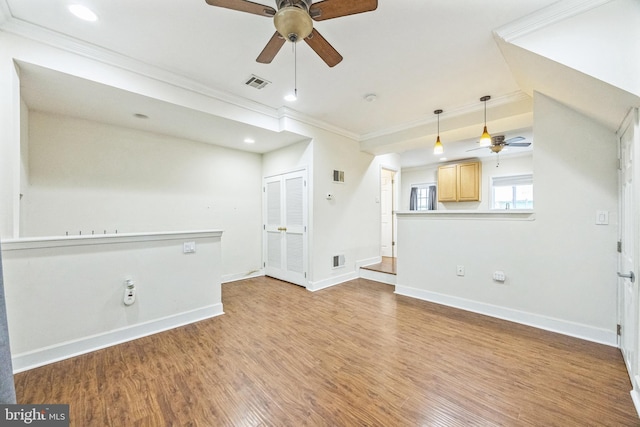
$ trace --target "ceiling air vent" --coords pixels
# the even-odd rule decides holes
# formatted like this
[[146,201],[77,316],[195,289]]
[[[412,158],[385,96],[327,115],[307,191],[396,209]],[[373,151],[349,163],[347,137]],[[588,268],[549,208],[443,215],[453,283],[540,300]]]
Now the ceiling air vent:
[[263,88],[271,82],[268,81],[262,78],[255,75],[251,75],[245,82],[245,84],[249,86],[257,89],[261,89]]

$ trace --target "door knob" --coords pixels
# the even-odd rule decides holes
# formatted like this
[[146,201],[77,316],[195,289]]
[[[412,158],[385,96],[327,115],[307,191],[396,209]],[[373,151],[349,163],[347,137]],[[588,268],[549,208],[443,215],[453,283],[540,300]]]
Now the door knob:
[[627,274],[618,272],[617,275],[622,278],[629,278],[633,284],[635,281],[635,275],[633,271],[631,271]]

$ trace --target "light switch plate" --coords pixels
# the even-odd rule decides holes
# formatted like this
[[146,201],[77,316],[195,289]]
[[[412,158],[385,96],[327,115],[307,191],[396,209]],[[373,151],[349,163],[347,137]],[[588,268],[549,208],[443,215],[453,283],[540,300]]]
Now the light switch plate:
[[608,225],[609,223],[609,211],[600,210],[596,212],[596,225]]
[[196,246],[195,241],[191,241],[193,242],[184,242],[183,245],[183,253],[195,253],[196,251]]

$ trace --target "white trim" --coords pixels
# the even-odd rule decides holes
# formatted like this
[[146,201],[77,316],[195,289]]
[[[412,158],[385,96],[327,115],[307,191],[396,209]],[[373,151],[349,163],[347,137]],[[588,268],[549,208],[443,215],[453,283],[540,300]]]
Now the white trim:
[[260,270],[255,270],[248,273],[240,273],[224,275],[221,278],[221,283],[227,283],[253,278],[265,276],[264,269],[258,269]]
[[464,210],[442,210],[422,211],[403,211],[397,212],[397,215],[405,219],[413,217],[421,219],[456,220],[494,220],[505,221],[509,220],[516,221],[534,221],[536,217],[533,210],[492,210],[486,211]]
[[[362,135],[358,138],[358,142],[365,142],[377,138],[390,135],[404,131],[413,129],[420,126],[430,125],[434,124],[438,120],[430,114],[429,117],[412,121],[378,131],[368,133]],[[494,109],[500,106],[531,100],[531,96],[522,91],[518,91],[513,93],[498,97],[492,98],[489,110]],[[440,116],[451,118],[484,110],[484,104],[475,102],[474,103],[459,107],[450,109]]]
[[489,316],[529,326],[578,338],[610,346],[616,347],[617,337],[615,331],[598,328],[590,326],[508,308],[470,300],[462,298],[404,286],[397,285],[394,293],[406,296]]
[[276,109],[234,94],[202,84],[190,78],[184,76],[175,70],[162,68],[80,40],[50,30],[13,17],[5,0],[0,0],[0,30],[21,37],[72,53],[152,79],[171,84],[177,87],[209,97],[225,103],[234,106],[278,120],[279,130],[286,130],[286,120],[288,119],[311,125],[320,129],[356,140],[359,136],[354,133],[288,108],[284,107]]
[[309,282],[306,289],[312,292],[318,291],[327,288],[341,284],[351,280],[357,279],[358,275],[356,271],[353,271],[346,274],[341,275],[315,282]]
[[359,277],[365,279],[374,281],[390,285],[396,285],[397,280],[397,276],[392,274],[360,268],[359,271]]
[[632,389],[630,392],[631,397],[635,408],[638,415],[640,416],[640,395],[637,390],[638,390],[638,384],[640,384],[640,376],[636,375],[633,381],[632,382]]
[[359,269],[364,266],[381,263],[382,261],[382,257],[380,256],[370,258],[361,260],[356,262],[355,267],[356,265],[356,269]]
[[330,278],[315,282],[308,281],[307,290],[314,292],[323,289],[341,284],[360,277],[359,272],[362,266],[380,263],[383,258],[380,256],[370,258],[361,260],[355,262],[355,270],[338,276],[330,277]]
[[281,123],[280,125],[281,129],[287,129],[287,127],[284,119],[294,120],[298,122],[312,126],[320,129],[325,130],[344,137],[358,141],[359,135],[355,133],[325,122],[291,109],[285,106],[278,108],[277,112]]
[[507,42],[510,42],[518,38],[544,28],[552,24],[580,14],[603,5],[612,0],[565,0],[556,2],[551,5],[494,30],[494,34]]
[[136,233],[106,234],[63,236],[37,237],[30,238],[8,239],[2,241],[2,251],[8,251],[41,248],[80,246],[112,244],[155,241],[182,240],[208,238],[216,238],[219,240],[223,232],[222,230],[198,230],[196,231],[154,232]]
[[308,168],[306,164],[295,168],[282,171],[266,176],[263,176],[262,180],[263,180],[262,184],[264,188],[265,183],[264,180],[271,178],[277,177],[288,174],[292,173],[301,172],[307,172],[307,176],[305,179],[309,178],[308,177]]
[[20,372],[80,355],[154,334],[224,314],[222,302],[189,311],[122,328],[107,332],[70,341],[15,355],[11,358],[15,374]]

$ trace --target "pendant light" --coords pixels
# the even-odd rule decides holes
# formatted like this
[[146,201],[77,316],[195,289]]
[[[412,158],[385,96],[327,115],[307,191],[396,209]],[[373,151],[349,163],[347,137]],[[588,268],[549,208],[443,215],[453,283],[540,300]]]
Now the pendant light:
[[437,116],[437,139],[434,146],[433,152],[435,155],[439,155],[443,154],[444,150],[443,144],[441,143],[439,133],[439,115],[444,111],[440,109],[434,111],[434,114],[438,115]]
[[491,139],[491,135],[488,133],[486,123],[486,101],[490,100],[492,98],[489,96],[484,96],[479,100],[483,102],[484,102],[484,129],[479,142],[481,147],[487,147],[491,146],[492,142]]

